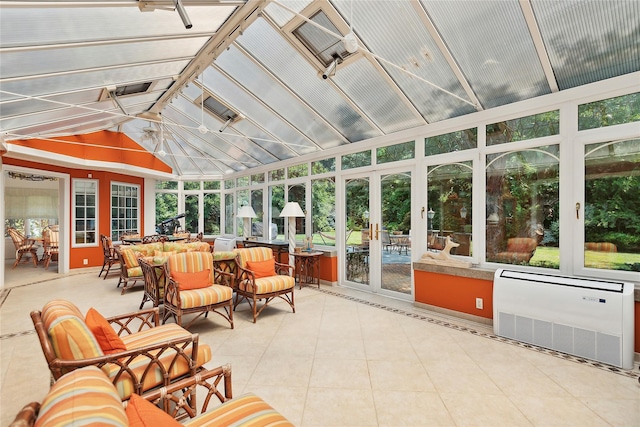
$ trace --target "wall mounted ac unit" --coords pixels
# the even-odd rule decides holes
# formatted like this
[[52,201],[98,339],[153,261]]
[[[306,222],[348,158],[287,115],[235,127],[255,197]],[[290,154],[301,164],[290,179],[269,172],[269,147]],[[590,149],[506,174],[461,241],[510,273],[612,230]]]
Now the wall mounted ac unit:
[[498,335],[627,369],[633,369],[634,349],[634,285],[629,283],[520,272],[500,269],[495,272],[493,292],[493,315],[494,333]]

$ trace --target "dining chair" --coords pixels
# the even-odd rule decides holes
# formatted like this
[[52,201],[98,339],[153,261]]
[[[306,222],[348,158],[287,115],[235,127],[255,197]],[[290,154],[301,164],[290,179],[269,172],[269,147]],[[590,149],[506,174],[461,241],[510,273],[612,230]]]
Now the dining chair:
[[35,246],[35,241],[28,238],[15,228],[9,227],[7,230],[14,244],[15,248],[16,260],[13,266],[14,269],[21,261],[24,255],[28,256],[21,262],[28,262],[30,256],[36,268],[38,264],[37,249]]
[[99,278],[104,271],[105,273],[103,280],[105,280],[109,274],[111,266],[122,263],[118,255],[113,246],[112,239],[104,234],[100,235],[101,244],[103,252],[103,265],[99,274]]
[[58,263],[59,251],[59,234],[58,227],[46,227],[43,231],[43,239],[44,252],[42,261],[46,270],[49,266],[52,260]]

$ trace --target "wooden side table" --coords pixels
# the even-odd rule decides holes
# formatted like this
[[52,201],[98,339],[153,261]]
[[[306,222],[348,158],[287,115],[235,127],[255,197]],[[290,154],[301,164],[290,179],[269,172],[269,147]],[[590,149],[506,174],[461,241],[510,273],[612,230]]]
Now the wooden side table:
[[303,252],[300,252],[289,254],[295,257],[295,276],[300,290],[303,285],[316,285],[320,288],[319,268],[320,264],[320,257],[324,254],[321,252]]

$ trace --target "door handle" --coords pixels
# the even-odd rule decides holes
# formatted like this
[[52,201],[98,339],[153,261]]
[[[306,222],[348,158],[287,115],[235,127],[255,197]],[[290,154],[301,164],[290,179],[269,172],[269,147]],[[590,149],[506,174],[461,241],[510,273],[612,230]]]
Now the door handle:
[[380,231],[379,229],[379,225],[380,224],[376,223],[376,230],[375,239],[378,240],[379,240],[379,235]]

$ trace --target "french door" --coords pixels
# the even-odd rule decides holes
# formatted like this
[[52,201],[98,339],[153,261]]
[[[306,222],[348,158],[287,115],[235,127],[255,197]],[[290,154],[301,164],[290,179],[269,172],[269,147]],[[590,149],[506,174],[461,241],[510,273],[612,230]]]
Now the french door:
[[344,218],[346,242],[340,268],[342,284],[404,299],[413,299],[412,283],[411,216],[412,172],[404,169],[393,169],[345,177],[343,181],[344,208]]

